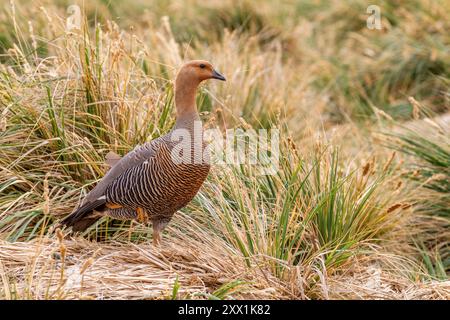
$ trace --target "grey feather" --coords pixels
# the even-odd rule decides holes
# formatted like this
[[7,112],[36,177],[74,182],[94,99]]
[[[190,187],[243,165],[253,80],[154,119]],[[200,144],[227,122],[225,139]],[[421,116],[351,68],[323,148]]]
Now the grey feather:
[[91,190],[86,196],[82,202],[82,205],[94,201],[100,197],[104,195],[105,191],[109,184],[126,171],[131,168],[139,165],[150,158],[154,156],[155,152],[155,145],[157,145],[162,138],[158,138],[141,146],[137,147],[122,158],[115,164],[99,182],[94,189]]
[[118,163],[121,159],[121,156],[111,151],[105,156],[105,163],[111,167],[112,167]]

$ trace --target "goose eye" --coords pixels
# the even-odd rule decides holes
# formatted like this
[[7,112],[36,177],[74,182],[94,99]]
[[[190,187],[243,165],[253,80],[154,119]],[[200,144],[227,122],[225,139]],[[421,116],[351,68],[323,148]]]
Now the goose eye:
[[200,64],[199,67],[203,69],[204,67],[205,69],[205,64]]

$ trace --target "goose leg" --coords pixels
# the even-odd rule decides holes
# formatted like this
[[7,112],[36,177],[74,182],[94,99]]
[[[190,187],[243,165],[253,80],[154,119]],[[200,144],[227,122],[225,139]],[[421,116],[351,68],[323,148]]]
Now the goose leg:
[[153,244],[155,247],[159,246],[159,245],[161,241],[160,230],[158,230],[158,229],[154,224],[153,229]]
[[170,219],[154,219],[153,221],[152,219],[153,231],[153,244],[154,246],[158,246],[160,244],[161,240],[161,233],[164,229],[168,223]]
[[140,207],[139,206],[136,210],[137,214],[137,221],[144,224],[147,223],[148,219],[148,216],[146,214],[144,209]]

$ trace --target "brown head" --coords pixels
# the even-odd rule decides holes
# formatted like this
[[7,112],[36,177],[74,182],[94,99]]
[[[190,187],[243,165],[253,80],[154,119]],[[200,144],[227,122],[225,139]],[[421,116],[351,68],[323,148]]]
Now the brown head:
[[177,83],[179,79],[180,80],[191,82],[199,84],[201,82],[205,80],[212,79],[216,79],[224,81],[226,80],[225,77],[213,68],[212,64],[207,61],[203,60],[193,60],[184,64],[180,69],[177,75]]
[[175,86],[175,102],[179,115],[189,113],[196,112],[195,103],[195,96],[198,85],[204,80],[213,79],[224,81],[226,81],[225,77],[213,68],[213,66],[208,61],[202,60],[193,60],[186,63],[180,68],[176,77]]

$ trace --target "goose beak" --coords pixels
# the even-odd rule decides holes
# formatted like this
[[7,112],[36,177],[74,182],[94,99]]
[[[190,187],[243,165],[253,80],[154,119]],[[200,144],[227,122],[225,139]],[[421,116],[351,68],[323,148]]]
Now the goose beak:
[[226,79],[222,74],[215,70],[213,70],[212,74],[212,78],[215,79],[221,80],[222,81],[226,81]]

